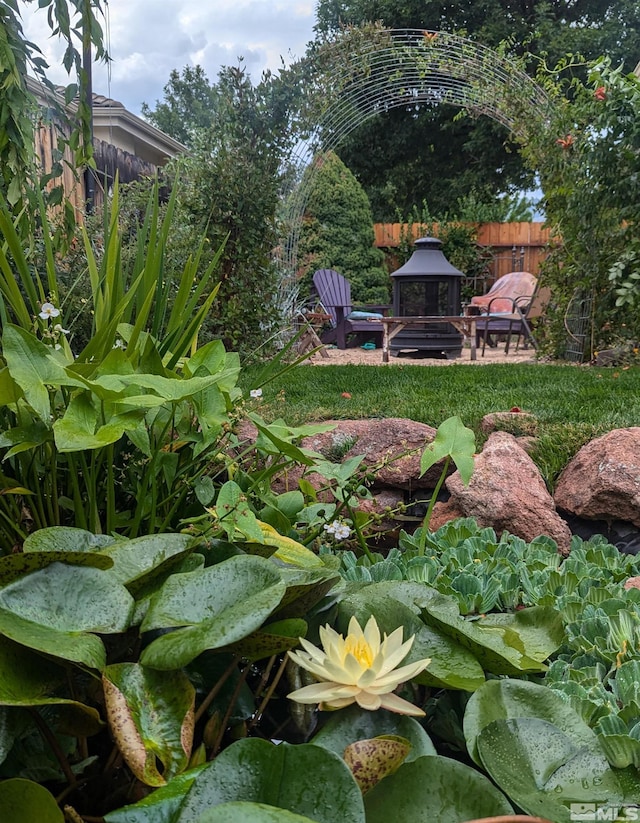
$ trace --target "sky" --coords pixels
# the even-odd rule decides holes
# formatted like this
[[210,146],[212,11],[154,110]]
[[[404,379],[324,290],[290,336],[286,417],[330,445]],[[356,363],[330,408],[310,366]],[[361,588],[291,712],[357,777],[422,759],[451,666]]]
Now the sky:
[[[152,108],[163,98],[163,89],[173,68],[180,71],[187,65],[201,64],[211,83],[215,81],[222,65],[238,65],[238,57],[242,58],[255,83],[265,69],[278,70],[282,57],[287,65],[304,55],[306,45],[313,37],[316,0],[110,0],[105,3],[104,31],[112,61],[109,69],[97,63],[93,69],[93,91],[122,102],[129,111],[139,115],[142,101]],[[50,36],[45,11],[38,11],[36,2],[20,3],[24,30],[27,37],[39,46],[50,66],[48,76],[56,84],[69,82],[60,62],[63,49]]]

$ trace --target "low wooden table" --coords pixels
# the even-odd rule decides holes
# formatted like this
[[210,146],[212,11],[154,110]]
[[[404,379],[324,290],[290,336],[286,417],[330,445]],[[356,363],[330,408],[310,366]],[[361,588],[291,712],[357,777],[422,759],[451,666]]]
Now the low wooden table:
[[401,330],[408,326],[427,326],[431,324],[438,324],[449,323],[461,333],[470,343],[470,360],[476,360],[476,322],[483,316],[468,316],[418,316],[396,317],[384,317],[377,321],[383,324],[382,362],[389,363],[390,342]]

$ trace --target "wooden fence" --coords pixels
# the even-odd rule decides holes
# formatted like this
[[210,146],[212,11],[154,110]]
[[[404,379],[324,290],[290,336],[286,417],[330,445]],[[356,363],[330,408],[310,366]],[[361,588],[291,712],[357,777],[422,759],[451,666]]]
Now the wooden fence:
[[[111,186],[117,171],[121,183],[127,183],[145,176],[155,176],[157,170],[156,166],[111,144],[94,138],[94,160],[97,167],[91,171],[94,177],[94,205],[97,209],[103,204],[105,191]],[[65,195],[73,206],[78,223],[84,220],[86,200],[84,174],[74,172],[72,155],[69,149],[65,146],[62,176],[50,182],[50,187],[62,184]],[[52,123],[39,123],[35,135],[35,148],[40,170],[45,173],[51,172],[58,147],[58,135],[61,125]]]
[[[528,271],[536,275],[542,262],[549,252],[550,232],[542,222],[518,222],[516,223],[487,223],[478,226],[477,243],[491,251],[491,257],[488,263],[488,283],[492,282],[499,277],[511,271]],[[393,224],[374,224],[375,234],[375,246],[389,251],[401,245],[401,238],[406,234],[407,226],[399,223]],[[414,225],[414,239],[424,235],[424,229],[418,225]],[[438,237],[438,226],[435,224],[428,229],[434,236]]]

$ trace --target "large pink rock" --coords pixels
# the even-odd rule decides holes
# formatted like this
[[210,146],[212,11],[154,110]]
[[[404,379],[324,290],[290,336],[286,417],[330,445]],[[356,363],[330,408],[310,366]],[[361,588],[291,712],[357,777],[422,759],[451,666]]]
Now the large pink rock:
[[624,520],[640,527],[640,426],[613,430],[583,446],[562,472],[558,481],[554,497],[557,507],[583,518],[595,520]]
[[445,504],[436,504],[431,526],[435,528],[455,516],[474,517],[480,525],[493,527],[498,535],[505,529],[529,542],[539,535],[548,535],[556,541],[561,551],[568,551],[571,539],[571,531],[556,511],[554,503],[535,464],[513,436],[505,432],[494,432],[487,440],[483,450],[475,459],[475,468],[469,485],[465,487],[457,471],[445,481],[452,498]]

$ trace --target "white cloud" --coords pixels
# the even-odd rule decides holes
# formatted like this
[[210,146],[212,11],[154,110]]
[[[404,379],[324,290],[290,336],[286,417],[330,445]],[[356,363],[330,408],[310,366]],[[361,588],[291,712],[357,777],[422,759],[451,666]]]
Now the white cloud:
[[[112,0],[105,4],[105,32],[112,59],[109,71],[101,65],[93,65],[93,85],[95,91],[121,101],[132,112],[139,113],[142,101],[152,106],[161,98],[171,70],[199,63],[211,81],[215,80],[222,65],[236,65],[240,56],[255,81],[265,69],[278,70],[283,58],[287,64],[303,55],[308,41],[312,39],[315,19],[315,2],[308,0],[162,0]],[[45,11],[38,11],[33,3],[21,4],[26,36],[39,45],[50,65],[49,77],[56,83],[66,83],[66,76],[60,63],[62,51],[58,42],[50,38]]]

